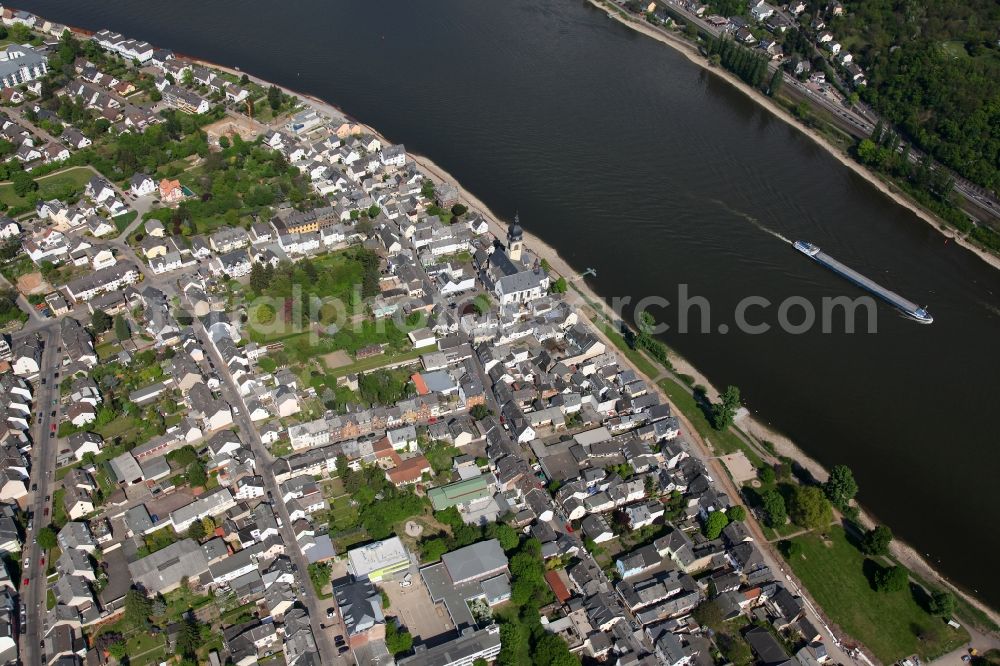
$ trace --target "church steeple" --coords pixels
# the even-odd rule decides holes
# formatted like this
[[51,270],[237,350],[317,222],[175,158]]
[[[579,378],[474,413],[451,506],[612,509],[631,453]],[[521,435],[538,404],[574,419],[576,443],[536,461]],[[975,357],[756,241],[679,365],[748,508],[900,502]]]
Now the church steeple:
[[509,226],[507,232],[507,241],[508,245],[507,250],[509,258],[515,261],[520,261],[523,247],[523,231],[519,223],[519,214],[515,213],[514,221]]

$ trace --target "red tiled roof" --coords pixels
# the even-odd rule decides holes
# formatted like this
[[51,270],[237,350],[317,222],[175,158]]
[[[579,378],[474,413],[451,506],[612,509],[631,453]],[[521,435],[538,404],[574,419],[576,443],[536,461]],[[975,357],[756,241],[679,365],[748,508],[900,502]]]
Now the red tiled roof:
[[418,395],[426,395],[430,392],[425,382],[422,377],[419,373],[414,373],[411,377]]
[[414,457],[401,462],[397,467],[391,469],[386,472],[387,478],[395,484],[419,481],[425,471],[429,471],[431,467],[427,459],[422,455],[418,455]]
[[558,570],[550,570],[545,573],[545,579],[560,603],[565,603],[571,596],[570,592],[560,576]]

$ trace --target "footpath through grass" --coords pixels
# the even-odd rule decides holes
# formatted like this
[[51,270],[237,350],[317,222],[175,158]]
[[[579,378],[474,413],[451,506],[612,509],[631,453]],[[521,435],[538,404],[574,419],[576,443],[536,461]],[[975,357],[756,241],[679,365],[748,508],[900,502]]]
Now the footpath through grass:
[[[89,168],[84,166],[76,166],[39,177],[35,179],[38,184],[37,196],[38,200],[43,200],[66,197],[74,192],[82,192],[88,181],[94,176],[94,172]],[[29,201],[15,192],[13,182],[0,183],[0,201],[13,208],[26,206],[30,205]]]
[[965,629],[953,630],[940,618],[931,615],[922,607],[926,594],[919,586],[912,584],[906,589],[898,592],[876,592],[868,579],[876,565],[849,542],[843,529],[838,526],[828,529],[826,542],[817,534],[807,534],[792,539],[802,545],[802,553],[789,559],[792,569],[832,621],[871,650],[881,662],[890,663],[914,654],[929,660],[958,648],[970,639]]

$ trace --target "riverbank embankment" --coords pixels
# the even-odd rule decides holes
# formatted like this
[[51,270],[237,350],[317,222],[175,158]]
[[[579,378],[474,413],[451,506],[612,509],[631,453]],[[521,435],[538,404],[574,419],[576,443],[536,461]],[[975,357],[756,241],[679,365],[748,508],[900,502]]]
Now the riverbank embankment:
[[1000,257],[968,241],[965,236],[925,209],[878,174],[869,170],[832,143],[820,132],[802,123],[785,108],[746,83],[724,68],[712,66],[692,42],[670,32],[666,29],[653,26],[639,19],[623,15],[616,5],[611,11],[604,0],[588,0],[593,6],[605,12],[620,23],[638,32],[670,47],[687,58],[691,62],[728,83],[773,115],[809,138],[845,166],[864,179],[883,194],[937,230],[940,234],[970,251],[994,268],[1000,269]]

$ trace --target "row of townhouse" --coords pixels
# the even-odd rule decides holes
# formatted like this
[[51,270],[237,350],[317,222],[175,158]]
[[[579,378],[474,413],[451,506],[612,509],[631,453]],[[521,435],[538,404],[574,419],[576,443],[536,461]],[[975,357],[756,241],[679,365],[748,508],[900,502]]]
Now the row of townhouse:
[[127,38],[120,34],[106,29],[102,29],[94,34],[92,38],[101,48],[131,61],[137,61],[141,64],[148,63],[153,57],[155,48],[147,42]]

